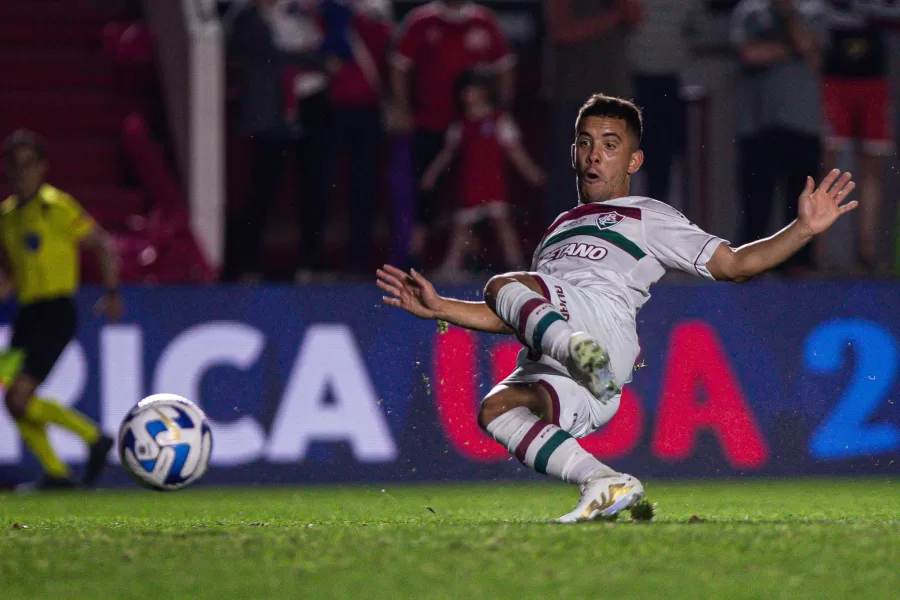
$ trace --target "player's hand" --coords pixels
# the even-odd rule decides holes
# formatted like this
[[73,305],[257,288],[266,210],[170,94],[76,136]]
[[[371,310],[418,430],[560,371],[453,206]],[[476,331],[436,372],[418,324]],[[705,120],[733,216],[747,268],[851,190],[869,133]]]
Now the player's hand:
[[124,311],[124,306],[121,297],[116,292],[109,292],[99,299],[94,308],[95,312],[98,316],[104,316],[110,322],[114,323],[119,321]]
[[826,230],[842,215],[855,209],[858,205],[857,201],[844,202],[855,186],[850,173],[841,174],[838,169],[832,169],[816,189],[813,178],[808,177],[805,189],[799,198],[798,207],[798,220],[803,225],[814,235],[818,235]]
[[401,308],[422,319],[438,319],[442,299],[436,292],[432,284],[412,268],[408,274],[401,270],[390,265],[384,265],[383,269],[377,269],[377,286],[390,295],[382,298],[384,304]]

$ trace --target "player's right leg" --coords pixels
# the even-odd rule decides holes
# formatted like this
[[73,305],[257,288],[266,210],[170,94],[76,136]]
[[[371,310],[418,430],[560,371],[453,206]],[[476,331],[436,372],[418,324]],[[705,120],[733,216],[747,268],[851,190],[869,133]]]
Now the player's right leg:
[[68,465],[61,461],[50,444],[47,436],[46,425],[33,422],[27,418],[29,401],[39,383],[28,376],[20,373],[13,377],[12,381],[6,389],[4,399],[7,410],[14,420],[19,430],[23,441],[38,461],[45,475],[39,487],[48,488],[70,488],[76,485],[72,479]]
[[542,280],[526,273],[510,273],[493,277],[487,284],[484,294],[485,302],[500,319],[515,331],[519,340],[534,352],[546,354],[567,368],[574,379],[583,383],[600,402],[607,402],[621,391],[616,382],[607,350],[589,333],[576,331],[570,326],[558,307],[553,304]]
[[[574,510],[559,519],[560,523],[573,523],[611,516],[637,503],[643,496],[643,486],[636,478],[615,471],[584,450],[574,437],[560,426],[565,425],[576,433],[587,428],[585,423],[592,410],[587,404],[596,401],[574,381],[568,380],[568,387],[558,390],[545,379],[519,383],[502,383],[495,387],[482,403],[479,414],[479,425],[520,461],[533,470],[580,486],[581,497]],[[564,381],[568,379],[560,374],[551,378]]]
[[21,370],[16,372],[11,369],[4,374],[10,383],[5,398],[8,409],[17,422],[29,425],[21,428],[23,439],[38,459],[48,477],[46,487],[61,487],[56,480],[68,479],[69,471],[56,455],[46,438],[46,428],[50,423],[66,428],[82,438],[89,448],[89,456],[83,479],[85,485],[92,485],[106,464],[106,457],[113,445],[112,439],[102,434],[98,425],[80,412],[49,399],[36,396],[34,392],[50,373],[59,357],[74,335],[75,329],[75,307],[71,302],[59,300],[31,305],[22,308],[16,318],[11,346],[20,350]]

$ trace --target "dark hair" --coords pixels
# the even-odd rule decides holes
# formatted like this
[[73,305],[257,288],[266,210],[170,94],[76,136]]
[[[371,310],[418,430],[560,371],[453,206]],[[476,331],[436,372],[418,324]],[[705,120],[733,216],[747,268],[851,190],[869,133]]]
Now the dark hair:
[[460,113],[463,109],[462,102],[462,92],[466,87],[473,86],[481,87],[486,90],[489,102],[495,107],[499,101],[499,96],[496,73],[483,68],[473,68],[463,72],[455,81],[454,94]]
[[632,101],[599,93],[591,96],[579,110],[575,125],[577,130],[578,124],[586,117],[592,116],[622,119],[626,122],[627,130],[634,138],[635,150],[639,147],[642,138],[643,124],[641,109]]
[[8,163],[13,160],[13,156],[15,152],[21,149],[30,149],[35,153],[39,161],[43,161],[45,158],[43,142],[37,134],[31,131],[24,129],[19,129],[10,134],[5,140],[3,146],[3,154],[4,160]]

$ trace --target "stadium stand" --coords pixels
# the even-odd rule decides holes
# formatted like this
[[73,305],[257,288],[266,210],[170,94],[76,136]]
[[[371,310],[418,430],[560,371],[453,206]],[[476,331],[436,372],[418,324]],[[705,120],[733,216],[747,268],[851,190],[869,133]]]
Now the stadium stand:
[[[35,0],[25,3],[0,0],[0,72],[4,73],[4,88],[0,93],[0,131],[4,135],[17,128],[33,129],[45,138],[50,182],[72,194],[102,225],[114,234],[120,251],[135,245],[140,223],[185,219],[170,207],[172,202],[183,202],[172,174],[166,174],[176,193],[165,198],[166,207],[157,206],[161,196],[145,186],[148,180],[123,153],[123,129],[128,118],[156,125],[164,122],[153,58],[153,36],[123,8],[98,7],[89,0]],[[125,281],[141,282],[161,280],[184,283],[210,279],[210,267],[198,252],[191,268],[160,274],[166,268],[155,261],[151,270],[144,252],[144,264],[123,265],[123,270],[133,276]],[[196,247],[188,228],[174,225],[158,226],[176,232],[181,244]],[[132,139],[139,149],[151,143],[149,131],[144,138]],[[84,273],[87,283],[98,279],[90,268]],[[124,263],[133,260],[130,252],[121,253]],[[3,176],[0,191],[4,197],[8,192]],[[157,138],[164,130],[155,128]],[[156,167],[165,162],[161,155]]]

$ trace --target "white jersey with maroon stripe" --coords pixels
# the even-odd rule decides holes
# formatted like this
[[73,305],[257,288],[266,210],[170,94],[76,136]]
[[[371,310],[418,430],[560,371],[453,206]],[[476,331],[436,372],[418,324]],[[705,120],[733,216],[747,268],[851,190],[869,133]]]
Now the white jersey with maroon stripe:
[[703,231],[676,210],[663,202],[643,197],[625,197],[606,202],[581,205],[559,216],[547,231],[534,253],[532,271],[553,276],[575,286],[601,293],[626,309],[632,319],[649,297],[649,288],[664,275],[666,269],[677,269],[706,278],[713,279],[706,266],[717,246],[726,241]]

